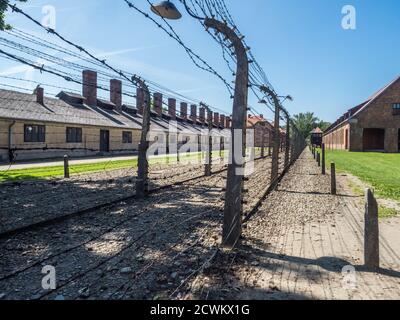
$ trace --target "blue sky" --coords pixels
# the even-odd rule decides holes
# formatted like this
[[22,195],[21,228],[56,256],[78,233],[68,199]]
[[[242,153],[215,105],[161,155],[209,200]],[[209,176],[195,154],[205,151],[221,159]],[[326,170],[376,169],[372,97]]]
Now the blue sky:
[[[290,94],[296,99],[286,105],[291,113],[311,111],[324,120],[333,121],[349,108],[362,102],[377,90],[400,74],[400,43],[398,34],[400,29],[400,0],[346,0],[252,0],[246,1],[226,0],[233,17],[276,91],[283,95]],[[56,9],[56,31],[97,54],[105,54],[109,63],[142,76],[195,99],[202,100],[231,114],[232,103],[225,87],[219,79],[195,67],[183,49],[148,20],[126,6],[122,0],[49,0],[43,1],[29,0],[28,4],[20,6],[38,20],[42,19],[42,6],[53,5]],[[221,50],[204,30],[199,23],[187,15],[181,5],[175,0],[183,15],[183,20],[171,22],[186,44],[197,52],[229,80],[233,79],[222,57]],[[4,73],[73,88],[79,88],[57,78],[14,68],[18,65],[0,57],[0,74]],[[10,13],[7,21],[20,29],[43,36],[52,41],[56,40],[19,15]],[[341,25],[343,6],[350,4],[357,9],[357,30],[344,30]],[[250,105],[271,119],[271,114],[250,94]],[[146,0],[133,0],[142,10],[149,11]],[[18,82],[7,82],[20,85]]]

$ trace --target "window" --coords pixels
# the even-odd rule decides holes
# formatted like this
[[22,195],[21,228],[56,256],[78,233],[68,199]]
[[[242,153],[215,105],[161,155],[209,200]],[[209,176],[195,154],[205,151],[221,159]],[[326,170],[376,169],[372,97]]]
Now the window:
[[69,143],[82,143],[82,128],[67,127],[66,132],[66,142]]
[[400,115],[400,103],[394,103],[393,106],[393,115]]
[[124,144],[131,144],[133,140],[132,139],[132,132],[124,131],[123,131],[122,135],[122,139]]
[[24,125],[24,142],[45,142],[45,126],[41,125]]

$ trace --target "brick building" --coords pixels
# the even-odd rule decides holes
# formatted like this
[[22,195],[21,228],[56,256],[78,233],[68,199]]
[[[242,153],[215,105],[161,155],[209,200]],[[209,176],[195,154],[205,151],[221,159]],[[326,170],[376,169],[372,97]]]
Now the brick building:
[[[60,157],[67,154],[74,157],[97,156],[107,156],[136,153],[140,139],[143,120],[142,116],[143,112],[143,92],[137,90],[137,107],[123,104],[122,97],[122,82],[114,79],[110,81],[110,102],[97,97],[97,73],[87,70],[83,74],[83,80],[82,95],[63,91],[58,94],[56,98],[46,97],[43,88],[38,87],[33,94],[0,89],[0,162],[55,158]],[[230,130],[224,128],[230,128],[230,118],[219,114],[206,116],[205,108],[200,108],[199,116],[196,104],[191,106],[189,115],[187,103],[181,102],[178,112],[176,99],[168,99],[168,103],[164,103],[163,96],[159,93],[155,93],[153,97],[153,110],[151,116],[151,135],[155,136],[161,133],[168,137],[170,142],[175,143],[172,139],[178,139],[178,146],[190,142],[197,146],[205,129],[208,128],[208,118],[213,122],[212,135],[214,139],[215,145],[219,147],[221,140],[229,138]],[[163,103],[168,105],[168,112],[164,112]],[[172,126],[174,131],[174,135],[169,135]]]
[[253,129],[254,131],[254,146],[258,148],[263,146],[262,145],[264,140],[264,145],[265,147],[272,146],[273,132],[274,129],[272,124],[268,121],[265,119],[263,115],[256,116],[250,115],[248,115],[247,124],[247,128],[249,129]]
[[392,153],[400,152],[400,77],[398,77],[361,104],[349,110],[326,130],[324,134],[323,140],[327,148],[332,149],[339,149],[359,152],[364,151],[376,151]]

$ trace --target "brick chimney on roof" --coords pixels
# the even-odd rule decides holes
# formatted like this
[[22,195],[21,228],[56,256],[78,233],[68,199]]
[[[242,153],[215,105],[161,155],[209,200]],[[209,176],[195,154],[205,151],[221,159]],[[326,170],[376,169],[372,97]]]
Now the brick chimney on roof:
[[110,81],[110,101],[116,105],[116,110],[120,112],[122,112],[122,81],[114,79],[113,79],[111,80]]
[[172,120],[176,120],[176,99],[170,98],[168,100],[168,113]]
[[219,113],[214,113],[214,123],[218,128],[219,124],[220,118],[219,116]]
[[97,104],[97,72],[96,72],[89,70],[84,70],[83,73],[83,95],[86,99],[86,103],[91,106],[96,106]]
[[208,124],[212,123],[213,119],[213,112],[210,110],[208,110],[207,113],[207,120]]
[[225,122],[225,115],[222,115],[221,113],[220,118],[220,125],[223,129],[224,128],[226,123]]
[[35,90],[36,96],[36,102],[42,105],[44,105],[44,89],[42,87],[38,86]]
[[181,117],[185,120],[187,120],[188,116],[188,107],[187,103],[183,102],[181,102],[180,107],[180,111]]
[[163,95],[161,93],[155,92],[153,96],[154,102],[154,110],[157,114],[158,117],[161,117],[163,112],[162,105],[163,99]]
[[231,118],[230,117],[226,117],[225,122],[226,120],[225,128],[231,128]]
[[191,113],[190,117],[194,124],[198,123],[197,122],[197,105],[191,105]]

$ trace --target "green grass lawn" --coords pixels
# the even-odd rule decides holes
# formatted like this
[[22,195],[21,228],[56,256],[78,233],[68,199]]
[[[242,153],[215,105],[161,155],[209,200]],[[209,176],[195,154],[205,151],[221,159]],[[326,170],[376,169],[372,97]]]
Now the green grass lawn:
[[[51,166],[53,167],[48,167],[24,169],[12,170],[4,171],[0,171],[0,182],[28,180],[41,179],[46,179],[63,177],[64,173],[64,166]],[[106,162],[85,164],[70,165],[70,175],[99,172],[106,170],[126,169],[130,168],[137,169],[137,159],[133,159],[131,160],[119,160]],[[176,161],[176,155],[156,158],[150,159],[149,163],[152,164],[167,164],[165,163]],[[201,155],[200,153],[186,153],[179,156],[182,163],[186,160],[199,159]],[[213,157],[219,157],[219,151],[213,153]]]
[[400,154],[368,153],[369,152],[361,153],[333,150],[327,150],[327,168],[330,162],[335,162],[337,170],[340,172],[347,172],[359,178],[374,188],[377,195],[384,198],[400,200]]
[[[46,179],[56,177],[62,177],[64,174],[64,166],[53,166],[51,167],[33,168],[27,169],[9,170],[5,172],[0,171],[0,182],[11,181],[27,180],[34,179]],[[121,169],[126,168],[133,167],[137,165],[137,160],[124,160],[122,161],[117,161],[98,163],[85,164],[73,165],[70,166],[70,175],[85,173],[96,172],[106,170]]]

